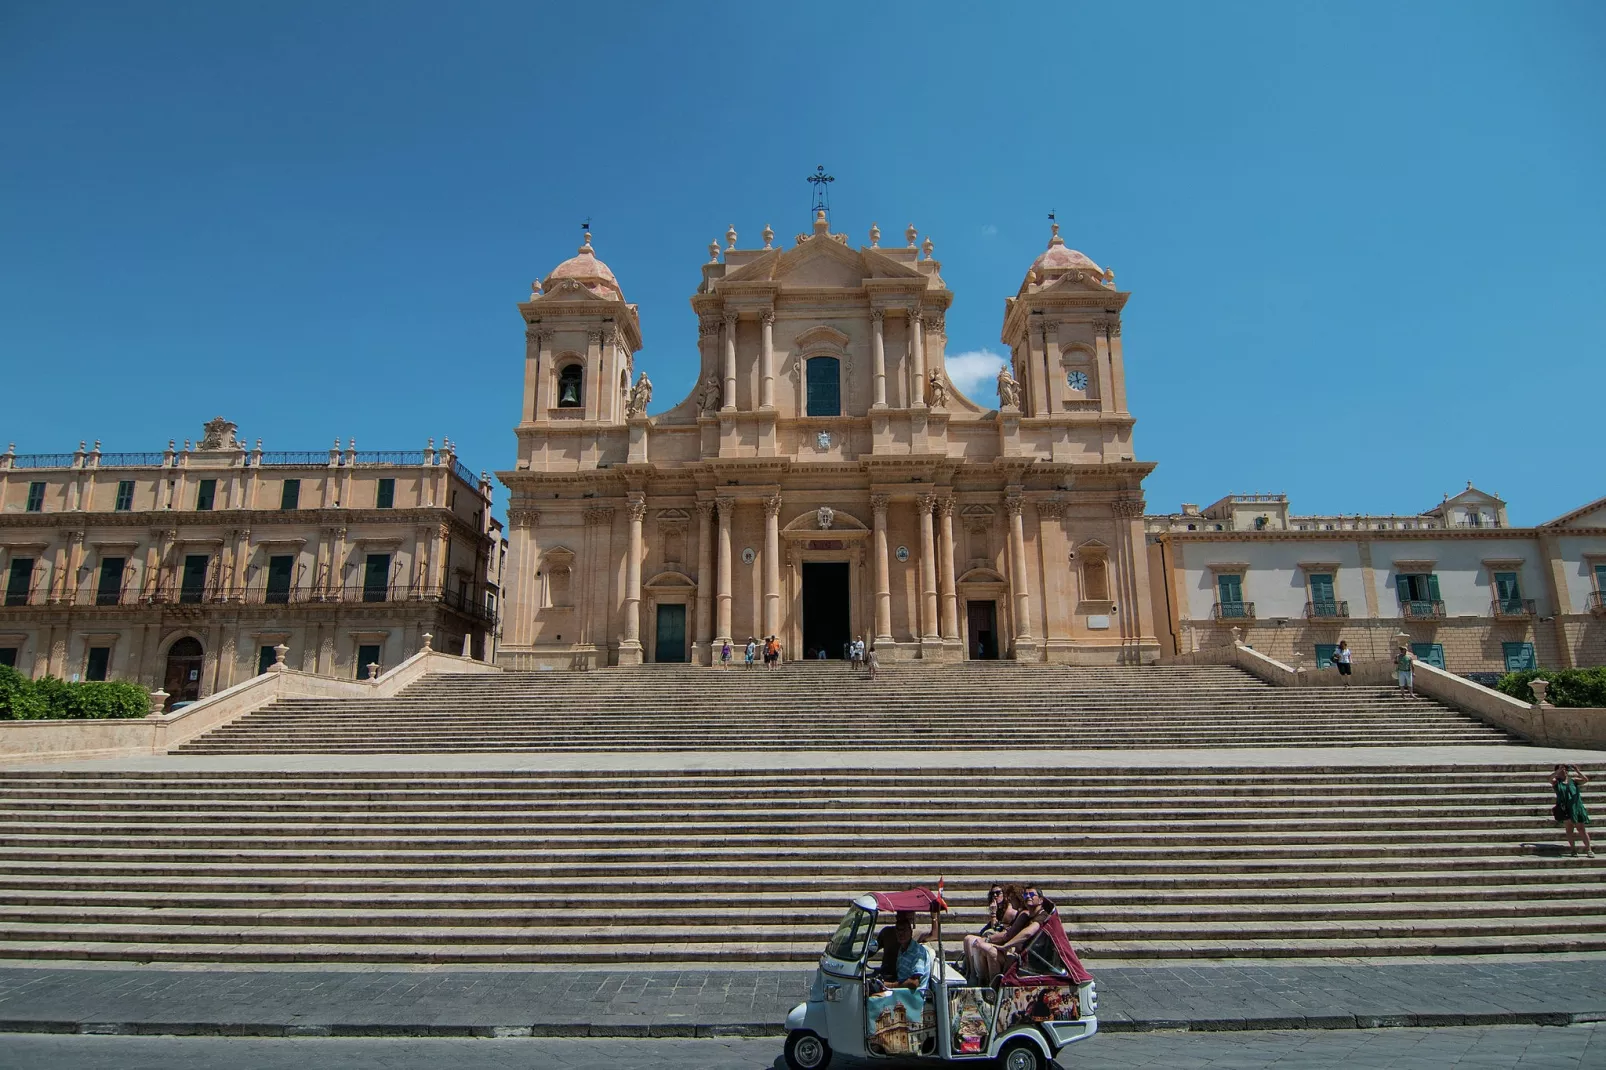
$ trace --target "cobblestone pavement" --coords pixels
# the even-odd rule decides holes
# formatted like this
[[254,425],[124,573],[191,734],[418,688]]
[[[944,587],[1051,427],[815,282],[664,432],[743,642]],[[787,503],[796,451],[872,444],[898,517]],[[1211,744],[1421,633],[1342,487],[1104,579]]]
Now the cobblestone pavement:
[[[454,1040],[395,1038],[306,1039],[200,1037],[196,1038],[0,1035],[0,1065],[10,1070],[212,1070],[223,1065],[238,1070],[409,1070],[416,1067],[476,1070],[784,1070],[778,1038],[612,1040],[547,1038]],[[1503,1027],[1210,1033],[1164,1032],[1102,1035],[1069,1050],[1063,1064],[1069,1070],[1241,1070],[1318,1068],[1428,1070],[1459,1067],[1534,1070],[1578,1070],[1606,1065],[1606,1027],[1578,1026],[1563,1028],[1507,1026]],[[935,1067],[934,1063],[917,1064],[837,1058],[832,1070],[867,1070],[871,1067]]]
[[[812,970],[529,971],[179,970],[152,967],[74,968],[0,967],[0,1031],[345,1036],[494,1036],[498,1030],[521,1030],[539,1035],[620,1037],[778,1034],[788,1009],[805,999]],[[1096,968],[1101,1028],[1108,1032],[1153,1029],[1219,1030],[1487,1025],[1560,1025],[1606,1018],[1606,954],[1536,959],[1513,957],[1387,962]]]

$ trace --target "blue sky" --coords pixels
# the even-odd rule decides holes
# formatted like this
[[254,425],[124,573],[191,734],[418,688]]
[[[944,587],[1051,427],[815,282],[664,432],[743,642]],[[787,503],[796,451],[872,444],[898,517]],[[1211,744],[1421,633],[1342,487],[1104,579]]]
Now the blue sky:
[[99,436],[108,450],[155,449],[222,413],[271,449],[323,448],[336,434],[366,449],[409,448],[449,435],[474,469],[510,465],[524,345],[514,302],[578,245],[582,219],[641,315],[658,410],[691,390],[697,334],[688,304],[708,242],[734,223],[748,246],[767,222],[785,239],[807,227],[808,173],[821,162],[835,175],[833,225],[861,243],[872,220],[892,235],[911,222],[932,238],[956,302],[947,319],[949,354],[996,350],[1003,304],[1047,239],[1045,213],[1057,209],[1066,237],[1133,290],[1123,333],[1139,456],[1160,463],[1146,490],[1153,511],[1240,491],[1286,490],[1300,512],[1420,511],[1470,480],[1509,499],[1514,522],[1537,523],[1601,494],[1606,267],[1606,6],[1599,3],[851,4],[305,4],[6,4],[0,19],[0,355],[5,384],[0,436],[23,452],[57,451]]

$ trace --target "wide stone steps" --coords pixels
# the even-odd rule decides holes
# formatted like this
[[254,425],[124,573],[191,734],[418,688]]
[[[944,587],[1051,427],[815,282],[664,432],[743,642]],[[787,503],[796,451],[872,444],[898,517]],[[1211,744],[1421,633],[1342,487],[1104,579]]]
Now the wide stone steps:
[[990,769],[983,758],[976,768],[943,770],[826,769],[669,771],[87,772],[0,770],[0,957],[182,962],[557,963],[809,961],[850,897],[865,890],[947,879],[956,935],[974,928],[986,885],[998,879],[1037,880],[1059,901],[1077,943],[1096,959],[1606,950],[1606,867],[1557,853],[1544,765]]
[[925,748],[988,749],[1030,739],[1033,746],[1083,749],[1478,744],[1508,743],[1506,735],[1434,703],[1374,687],[1274,689],[1233,667],[1100,667],[943,665],[895,668],[872,680],[839,664],[797,663],[774,670],[713,670],[673,666],[580,673],[517,673],[429,676],[389,699],[287,699],[176,747],[185,754],[317,753],[325,754],[737,750],[894,750],[916,740]]

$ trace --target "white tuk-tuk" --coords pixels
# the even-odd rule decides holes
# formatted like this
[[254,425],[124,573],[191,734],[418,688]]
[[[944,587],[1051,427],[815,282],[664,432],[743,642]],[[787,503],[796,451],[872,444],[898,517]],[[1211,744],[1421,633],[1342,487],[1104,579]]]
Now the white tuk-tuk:
[[855,899],[821,956],[808,1000],[787,1015],[785,1057],[790,1070],[824,1070],[835,1051],[859,1057],[924,1058],[951,1061],[997,1060],[1004,1070],[1043,1070],[1066,1045],[1089,1038],[1097,1031],[1095,983],[1072,950],[1056,910],[1052,909],[1018,959],[990,986],[973,985],[942,956],[940,919],[936,927],[936,963],[923,993],[901,988],[877,995],[866,991],[878,920],[907,911],[939,915],[947,907],[940,896],[923,887],[901,892],[868,894]]

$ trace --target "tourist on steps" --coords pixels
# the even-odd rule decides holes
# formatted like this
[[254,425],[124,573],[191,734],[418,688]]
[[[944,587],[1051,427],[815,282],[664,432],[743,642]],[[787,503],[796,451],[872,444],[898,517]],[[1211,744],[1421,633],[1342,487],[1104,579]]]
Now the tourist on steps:
[[1415,657],[1405,645],[1401,645],[1396,660],[1396,667],[1400,694],[1405,697],[1414,696],[1414,681],[1413,668]]
[[732,647],[728,639],[723,642],[721,653],[721,666],[728,668],[732,655]]
[[1581,833],[1585,851],[1588,857],[1594,858],[1588,826],[1590,818],[1581,798],[1581,787],[1591,779],[1575,766],[1557,764],[1549,781],[1556,795],[1556,803],[1553,809],[1553,816],[1558,823],[1564,823],[1571,853],[1576,857],[1579,852],[1574,837]]
[[879,668],[879,660],[875,649],[872,645],[867,652],[866,657],[866,665],[869,679],[875,679]]
[[750,636],[746,643],[745,652],[745,659],[746,667],[750,669],[753,667],[757,653],[757,644],[755,638]]
[[1337,667],[1343,686],[1347,686],[1351,683],[1352,665],[1352,653],[1346,641],[1340,641],[1337,648],[1332,655],[1332,662]]

